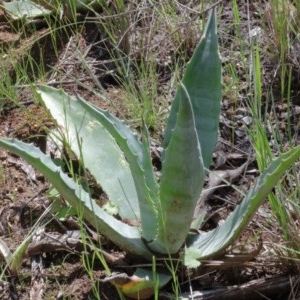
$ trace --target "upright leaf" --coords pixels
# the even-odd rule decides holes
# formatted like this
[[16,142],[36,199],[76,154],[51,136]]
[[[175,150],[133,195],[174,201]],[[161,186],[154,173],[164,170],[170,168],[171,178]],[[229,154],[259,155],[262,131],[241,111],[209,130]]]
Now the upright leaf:
[[148,245],[152,250],[163,253],[173,253],[177,252],[184,242],[190,228],[196,204],[202,189],[204,178],[204,173],[200,147],[197,134],[192,106],[187,92],[184,86],[180,85],[178,92],[178,99],[180,99],[180,106],[175,126],[169,143],[166,149],[162,169],[162,173],[160,181],[160,200],[159,219],[159,230],[157,238]]
[[[204,165],[207,169],[210,165],[213,151],[217,141],[218,132],[221,101],[221,62],[219,54],[216,27],[216,12],[212,11],[208,23],[198,46],[188,64],[182,81],[187,90],[190,97],[194,114],[195,122],[200,144]],[[175,126],[180,103],[180,91],[178,91],[174,98],[165,133],[164,148],[167,148],[172,135],[172,131]]]

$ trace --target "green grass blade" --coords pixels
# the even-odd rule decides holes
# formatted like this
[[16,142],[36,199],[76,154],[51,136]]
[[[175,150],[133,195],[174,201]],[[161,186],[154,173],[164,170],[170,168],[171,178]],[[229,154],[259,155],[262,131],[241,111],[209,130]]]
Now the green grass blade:
[[[209,168],[212,158],[212,154],[217,141],[219,122],[221,99],[221,62],[218,49],[218,43],[216,29],[216,12],[213,10],[200,42],[191,59],[188,65],[182,81],[187,90],[191,100],[202,154],[205,168]],[[173,129],[176,123],[177,115],[179,109],[180,95],[178,92],[174,98],[167,126],[165,133],[164,148],[167,147],[170,141]]]
[[45,155],[37,148],[31,144],[27,144],[13,139],[0,137],[0,145],[13,153],[20,156],[37,169],[46,177],[65,199],[69,202],[71,206],[75,207],[82,216],[102,234],[106,236],[117,245],[123,249],[133,254],[138,255],[151,259],[152,255],[150,251],[145,246],[140,236],[139,228],[127,225],[116,219],[107,213],[100,207],[96,203],[87,192],[84,191],[81,186],[77,185],[74,180],[62,172],[61,168],[54,164],[50,157]]
[[254,214],[283,175],[295,162],[300,157],[300,146],[298,146],[281,155],[275,160],[270,165],[257,180],[255,184],[240,204],[235,209],[221,226],[207,233],[196,236],[190,236],[187,240],[188,247],[192,247],[197,249],[199,254],[198,259],[203,259],[217,254],[231,244],[241,233],[251,220]]
[[160,196],[160,205],[161,207],[159,219],[159,230],[158,235],[155,241],[148,246],[155,251],[163,253],[173,253],[177,252],[184,242],[190,228],[196,204],[201,192],[204,180],[204,172],[200,146],[199,144],[191,102],[184,86],[182,84],[179,91],[180,106],[176,124],[169,143],[166,149],[162,168]]

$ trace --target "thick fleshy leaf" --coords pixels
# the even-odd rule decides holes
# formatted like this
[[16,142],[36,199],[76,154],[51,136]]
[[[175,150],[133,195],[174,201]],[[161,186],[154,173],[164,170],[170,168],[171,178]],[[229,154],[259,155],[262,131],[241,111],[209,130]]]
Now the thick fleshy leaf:
[[118,144],[108,131],[95,116],[91,109],[88,110],[82,106],[82,101],[69,96],[64,91],[45,86],[41,86],[38,91],[44,104],[49,110],[51,114],[63,131],[66,142],[71,148],[78,158],[82,159],[85,167],[89,170],[96,180],[106,193],[111,204],[117,208],[120,216],[130,220],[139,220],[140,216],[137,193],[131,171],[128,163]]
[[204,180],[204,173],[200,147],[197,134],[192,106],[187,91],[183,85],[181,85],[178,92],[180,103],[179,111],[174,129],[169,143],[166,149],[162,169],[162,173],[160,181],[159,231],[157,238],[148,246],[153,250],[162,253],[173,253],[177,252],[184,242],[189,231],[193,216],[196,204],[201,192]]
[[198,259],[202,259],[210,257],[219,253],[227,247],[240,235],[242,231],[252,219],[253,215],[283,175],[294,163],[300,156],[300,146],[298,146],[281,155],[275,160],[270,165],[258,179],[255,184],[250,190],[243,200],[230,215],[222,225],[211,231],[200,235],[191,235],[187,240],[187,246],[198,249]]
[[59,1],[39,0],[16,0],[14,1],[1,1],[1,5],[4,9],[7,14],[12,19],[29,19],[39,17],[43,17],[59,10],[61,14],[72,17],[77,12],[87,12],[93,9],[100,8],[101,6],[98,0],[63,0]]
[[29,0],[25,0],[21,1],[18,1],[2,2],[1,5],[4,9],[7,14],[13,19],[35,18],[36,17],[43,16],[47,15],[51,13],[51,10],[48,9],[44,6]]
[[79,102],[82,106],[82,108],[88,112],[105,127],[116,141],[124,154],[131,170],[137,192],[140,210],[140,217],[142,228],[142,235],[145,240],[153,240],[157,232],[157,219],[158,191],[158,186],[154,175],[148,142],[141,143],[137,136],[133,134],[129,127],[108,112],[97,107],[92,106],[84,100],[79,98]]
[[107,213],[100,207],[96,203],[85,190],[74,182],[74,180],[62,172],[61,168],[54,164],[50,157],[44,154],[37,148],[31,144],[27,144],[13,139],[1,137],[0,140],[0,145],[13,153],[20,156],[41,172],[46,177],[69,204],[77,209],[79,214],[92,225],[102,234],[106,236],[117,245],[126,251],[133,254],[142,256],[149,259],[152,259],[152,254],[144,244],[141,238],[140,233],[138,228],[123,223]]
[[[202,155],[205,168],[209,168],[212,158],[212,154],[217,141],[218,134],[221,99],[221,62],[218,49],[218,45],[216,29],[216,12],[213,10],[200,42],[188,64],[182,81],[187,90],[191,100],[194,114],[196,128],[201,148]],[[171,139],[173,129],[175,125],[180,104],[180,92],[178,91],[173,101],[172,106],[165,133],[164,147],[166,149]]]
[[171,280],[172,276],[168,274],[163,274],[158,272],[154,274],[153,270],[149,270],[144,268],[138,268],[132,276],[130,276],[125,273],[113,273],[101,282],[110,282],[117,287],[118,287],[121,292],[132,299],[148,299],[154,294],[155,290],[161,288],[167,284]]

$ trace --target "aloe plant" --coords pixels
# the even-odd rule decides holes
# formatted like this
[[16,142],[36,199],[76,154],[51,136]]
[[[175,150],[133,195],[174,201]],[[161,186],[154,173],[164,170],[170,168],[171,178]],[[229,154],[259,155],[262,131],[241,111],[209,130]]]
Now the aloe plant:
[[[161,177],[157,178],[153,170],[147,137],[141,140],[121,121],[108,112],[89,103],[80,97],[71,97],[62,90],[44,86],[37,88],[40,98],[62,130],[62,137],[108,195],[108,203],[102,207],[98,206],[87,191],[66,174],[46,155],[31,144],[27,144],[10,138],[0,138],[0,145],[25,159],[45,175],[52,184],[67,201],[72,206],[79,209],[83,217],[98,230],[126,251],[151,261],[158,254],[167,258],[182,252],[183,261],[190,267],[197,267],[202,259],[214,256],[222,251],[234,241],[251,220],[254,213],[280,178],[296,160],[300,155],[300,147],[294,148],[276,158],[258,179],[256,183],[224,223],[212,231],[202,234],[189,234],[195,209],[202,190],[206,169],[210,166],[212,155],[217,139],[221,100],[221,63],[218,51],[216,28],[216,13],[212,12],[200,42],[187,67],[172,104],[165,134]],[[119,218],[110,213],[108,207],[113,207]],[[165,275],[161,277],[160,286],[167,282]]]

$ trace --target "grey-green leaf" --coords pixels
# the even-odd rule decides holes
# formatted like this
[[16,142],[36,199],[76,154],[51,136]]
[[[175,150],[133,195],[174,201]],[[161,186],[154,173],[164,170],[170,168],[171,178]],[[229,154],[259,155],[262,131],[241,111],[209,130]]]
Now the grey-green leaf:
[[68,145],[69,145],[78,158],[82,159],[85,167],[89,170],[106,193],[113,206],[117,207],[119,215],[123,218],[131,220],[140,219],[138,200],[136,189],[129,165],[123,153],[115,140],[104,126],[94,116],[91,111],[83,107],[81,101],[70,96],[63,91],[42,85],[38,90],[42,100],[61,129]]
[[4,9],[7,14],[13,19],[17,19],[32,18],[44,16],[48,15],[51,13],[51,9],[49,9],[39,3],[34,3],[36,2],[28,0],[25,0],[21,1],[17,1],[1,2],[1,5]]
[[204,173],[200,147],[197,134],[192,106],[187,91],[183,85],[181,85],[178,92],[180,103],[179,111],[174,130],[166,151],[162,167],[162,173],[160,181],[160,195],[159,220],[159,230],[157,238],[148,245],[152,250],[163,253],[174,253],[178,251],[183,244],[190,228],[196,204],[201,192],[204,180]]
[[300,146],[298,146],[281,155],[275,160],[270,165],[258,179],[255,184],[250,190],[243,200],[230,215],[222,225],[211,231],[200,235],[191,235],[187,240],[188,247],[193,247],[199,249],[199,254],[198,259],[204,259],[210,257],[219,253],[231,244],[236,239],[251,220],[253,215],[283,175],[294,163],[300,156]]
[[41,172],[53,185],[66,200],[74,207],[78,209],[78,214],[82,216],[101,233],[105,235],[117,245],[126,251],[133,254],[142,256],[151,260],[152,255],[141,239],[139,228],[127,225],[116,219],[107,213],[100,207],[96,203],[85,190],[74,182],[74,180],[62,172],[61,168],[54,164],[50,157],[45,155],[37,148],[31,144],[27,144],[17,140],[8,138],[0,137],[0,145],[4,148],[20,156]]
[[[217,141],[218,134],[221,99],[221,62],[218,49],[218,45],[216,29],[216,13],[214,9],[210,17],[207,25],[200,42],[191,59],[188,64],[182,81],[187,90],[190,97],[193,109],[198,136],[201,148],[202,155],[205,168],[209,168],[212,158],[212,154]],[[178,91],[173,102],[165,133],[164,148],[167,148],[171,138],[173,129],[176,123],[177,115],[179,109],[180,95]]]
[[98,0],[63,0],[59,1],[55,0],[21,0],[23,1],[16,0],[13,1],[2,1],[0,6],[4,8],[5,12],[13,19],[28,19],[40,17],[44,17],[58,10],[62,13],[69,15],[75,14],[77,12],[87,12],[93,9],[102,7]]
[[134,180],[139,202],[140,212],[140,217],[142,228],[142,233],[143,237],[146,241],[153,240],[157,232],[157,220],[158,190],[158,185],[155,178],[148,143],[146,140],[143,144],[132,132],[125,124],[108,112],[97,107],[93,107],[82,99],[78,98],[79,102],[82,106],[82,108],[88,112],[105,127],[116,141],[123,152],[129,165]]

